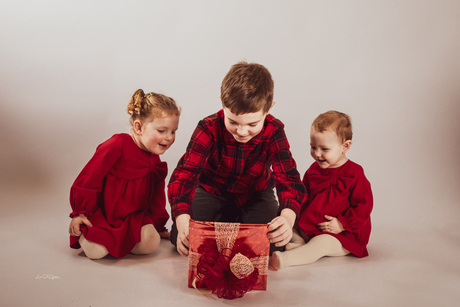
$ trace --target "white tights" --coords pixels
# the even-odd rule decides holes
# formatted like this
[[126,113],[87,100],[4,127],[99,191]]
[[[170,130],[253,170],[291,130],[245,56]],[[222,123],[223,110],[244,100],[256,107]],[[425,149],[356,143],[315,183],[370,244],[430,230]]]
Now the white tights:
[[277,251],[272,254],[271,264],[278,270],[290,266],[303,265],[312,263],[324,256],[344,256],[350,253],[348,250],[344,249],[339,240],[332,236],[327,234],[318,235],[309,240],[307,243],[296,233],[295,233],[292,240],[286,247],[286,252],[281,252]]

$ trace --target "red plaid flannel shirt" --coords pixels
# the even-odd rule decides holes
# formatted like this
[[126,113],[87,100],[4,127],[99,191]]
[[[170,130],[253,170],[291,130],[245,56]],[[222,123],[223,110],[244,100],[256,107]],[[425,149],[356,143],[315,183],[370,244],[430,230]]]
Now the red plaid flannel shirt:
[[229,192],[234,195],[237,206],[242,206],[251,197],[251,193],[269,188],[276,187],[279,203],[279,211],[285,208],[291,209],[298,215],[305,193],[305,188],[301,181],[289,148],[289,144],[284,131],[284,124],[269,114],[266,117],[263,129],[259,134],[246,143],[238,143],[225,127],[223,110],[220,111],[200,121],[193,134],[187,148],[186,152],[182,157],[172,175],[168,187],[168,195],[173,221],[178,215],[187,214],[191,215],[191,203],[194,196],[196,183],[200,185],[209,193],[219,196],[224,192]]

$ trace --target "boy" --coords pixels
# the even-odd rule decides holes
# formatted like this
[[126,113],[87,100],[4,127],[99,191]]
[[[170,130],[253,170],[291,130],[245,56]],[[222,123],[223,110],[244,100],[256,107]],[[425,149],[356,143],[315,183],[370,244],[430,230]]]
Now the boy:
[[274,252],[271,261],[272,265],[278,270],[288,266],[307,264],[311,263],[325,256],[343,256],[351,253],[358,257],[364,257],[368,255],[366,246],[369,240],[371,229],[370,215],[373,205],[373,198],[370,183],[366,178],[362,167],[347,159],[346,154],[352,145],[352,125],[349,116],[343,113],[335,111],[329,111],[318,116],[314,121],[311,128],[310,137],[311,155],[315,161],[306,172],[303,179],[308,194],[297,223],[295,232],[291,242],[286,247],[286,252]]
[[[253,223],[260,224],[270,223],[268,236],[271,243],[280,248],[287,244],[292,236],[292,228],[304,197],[305,190],[289,149],[289,144],[284,133],[283,124],[268,113],[274,104],[273,97],[274,84],[269,72],[264,66],[253,63],[240,62],[232,66],[222,82],[221,90],[222,110],[200,121],[192,136],[186,152],[182,157],[172,175],[168,187],[168,196],[171,207],[172,218],[174,222],[171,233],[171,240],[181,255],[188,255],[189,218],[202,221]],[[273,191],[276,185],[279,207]]]

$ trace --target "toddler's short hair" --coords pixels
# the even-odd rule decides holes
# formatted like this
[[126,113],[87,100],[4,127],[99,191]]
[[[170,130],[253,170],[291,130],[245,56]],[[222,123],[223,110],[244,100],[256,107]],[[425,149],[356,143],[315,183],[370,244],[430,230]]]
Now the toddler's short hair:
[[232,66],[230,70],[222,81],[221,90],[221,99],[224,107],[229,109],[233,113],[237,115],[257,112],[261,110],[266,114],[270,110],[273,100],[274,84],[270,72],[262,65],[255,63],[249,63],[242,61]]
[[321,114],[314,120],[312,124],[312,128],[316,131],[321,133],[327,130],[331,130],[336,132],[337,136],[344,142],[348,140],[352,140],[352,127],[351,118],[347,114],[332,110]]

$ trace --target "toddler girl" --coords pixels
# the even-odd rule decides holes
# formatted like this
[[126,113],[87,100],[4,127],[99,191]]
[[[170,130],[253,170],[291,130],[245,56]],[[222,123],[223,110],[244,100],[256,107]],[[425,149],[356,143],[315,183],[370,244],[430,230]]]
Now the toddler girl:
[[366,247],[369,240],[371,229],[370,215],[373,205],[373,199],[370,183],[366,178],[361,166],[347,159],[346,152],[350,149],[352,142],[352,128],[351,121],[348,115],[335,111],[329,111],[318,116],[313,122],[310,133],[311,147],[311,155],[316,160],[305,173],[303,182],[307,189],[307,197],[302,206],[300,215],[297,221],[293,237],[286,247],[286,251],[273,253],[271,263],[277,269],[296,265],[309,264],[324,256],[342,256],[351,253],[359,257],[364,257],[368,255]]
[[152,92],[145,95],[140,88],[133,95],[128,105],[127,109],[132,127],[130,133],[116,134],[98,146],[94,155],[78,176],[71,188],[70,201],[73,212],[69,215],[72,219],[69,226],[70,246],[76,249],[81,247],[87,256],[92,259],[100,259],[110,254],[117,258],[123,257],[129,253],[138,254],[148,254],[156,250],[162,237],[169,238],[169,232],[164,228],[169,216],[166,210],[165,185],[165,178],[167,174],[166,162],[161,162],[159,155],[163,154],[175,141],[175,133],[178,128],[180,109],[172,98]]

